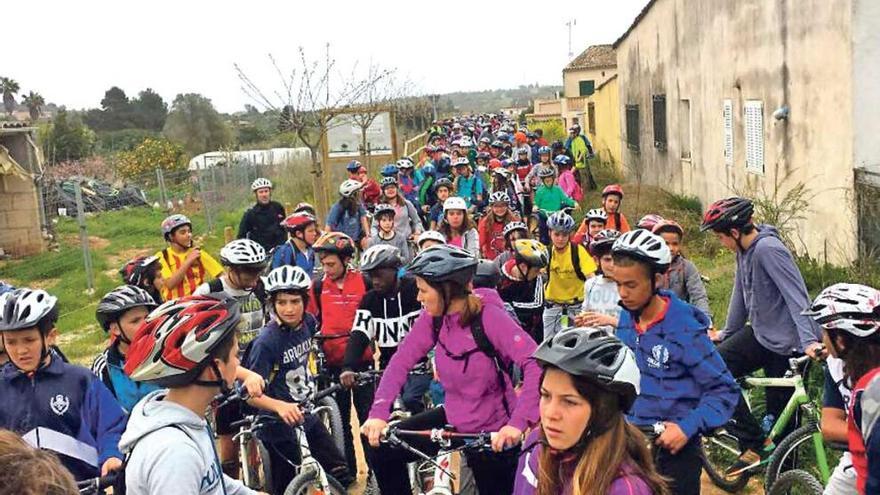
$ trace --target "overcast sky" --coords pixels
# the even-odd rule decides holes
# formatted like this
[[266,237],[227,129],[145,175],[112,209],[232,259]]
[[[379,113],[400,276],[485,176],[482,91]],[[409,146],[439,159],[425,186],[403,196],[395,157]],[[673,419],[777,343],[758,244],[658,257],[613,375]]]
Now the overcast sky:
[[220,111],[235,112],[251,101],[242,91],[232,64],[239,62],[260,85],[269,88],[277,83],[266,54],[273,53],[284,66],[295,63],[297,46],[304,46],[309,54],[318,55],[327,41],[340,68],[372,61],[407,76],[424,93],[507,88],[530,83],[561,84],[561,70],[569,59],[567,21],[573,17],[572,50],[576,57],[587,45],[614,42],[626,29],[648,0],[602,0],[518,2],[439,0],[431,2],[357,1],[248,1],[156,0],[148,2],[31,0],[21,5],[26,11],[7,9],[0,50],[0,75],[17,79],[24,92],[35,90],[52,102],[75,108],[97,107],[106,89],[116,84],[130,96],[150,86],[170,102],[177,93],[196,92],[211,98]]

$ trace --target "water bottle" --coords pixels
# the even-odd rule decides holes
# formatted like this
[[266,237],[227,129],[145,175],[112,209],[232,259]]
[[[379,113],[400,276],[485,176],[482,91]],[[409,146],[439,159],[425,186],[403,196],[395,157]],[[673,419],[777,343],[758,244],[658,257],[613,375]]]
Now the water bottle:
[[772,414],[768,414],[763,417],[761,425],[763,431],[765,435],[769,434],[775,422],[776,417]]

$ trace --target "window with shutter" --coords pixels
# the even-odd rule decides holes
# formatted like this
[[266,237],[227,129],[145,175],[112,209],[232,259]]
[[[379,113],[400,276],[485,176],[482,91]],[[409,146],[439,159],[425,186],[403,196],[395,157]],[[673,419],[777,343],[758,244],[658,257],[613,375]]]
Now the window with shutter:
[[596,134],[595,111],[595,106],[594,102],[589,102],[587,107],[588,115],[588,130],[590,134],[594,135]]
[[691,103],[689,99],[681,99],[679,107],[679,140],[681,149],[680,156],[682,160],[691,160],[692,156],[691,141],[692,132],[691,123]]
[[660,95],[653,95],[653,104],[652,109],[654,141],[654,147],[661,150],[666,150],[667,146],[666,112],[666,94]]
[[639,141],[639,105],[635,104],[636,105],[626,105],[625,109],[626,125],[626,133],[627,145],[629,149],[637,152],[640,150]]
[[579,96],[588,96],[593,94],[595,90],[595,80],[585,80],[583,81],[579,81]]
[[764,140],[763,117],[763,102],[758,100],[749,100],[744,103],[744,129],[746,150],[746,167],[747,171],[760,174],[764,174]]
[[729,99],[725,99],[723,102],[723,110],[722,114],[723,120],[723,155],[726,166],[733,166],[734,162],[733,154],[734,142],[733,106],[733,102]]

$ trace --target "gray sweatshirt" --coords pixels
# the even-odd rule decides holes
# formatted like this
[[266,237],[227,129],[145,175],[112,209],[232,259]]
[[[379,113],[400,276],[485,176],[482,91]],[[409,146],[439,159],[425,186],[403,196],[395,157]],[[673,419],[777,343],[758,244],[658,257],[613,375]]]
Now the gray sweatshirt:
[[[398,234],[402,235],[404,239],[408,239],[413,234],[419,235],[423,229],[418,212],[413,204],[408,200],[404,199],[404,205],[394,205],[395,209],[395,230]],[[376,235],[378,231],[378,220],[373,216],[370,233],[371,237]]]
[[403,264],[407,264],[413,259],[413,254],[410,252],[409,245],[407,238],[395,231],[390,239],[384,239],[378,233],[370,238],[370,247],[381,244],[391,245],[398,248],[403,259]]
[[157,495],[162,494],[193,495],[252,495],[258,493],[222,473],[214,445],[214,440],[204,418],[178,404],[164,400],[167,390],[158,390],[143,398],[133,409],[126,429],[121,438],[119,447],[122,452],[130,455],[125,472],[125,478],[128,495]]
[[665,276],[665,285],[661,288],[666,288],[676,294],[679,298],[703,311],[708,317],[710,313],[709,303],[707,293],[699,272],[695,265],[689,260],[680,255],[674,258]]
[[767,225],[759,225],[757,237],[747,250],[737,253],[735,281],[730,301],[726,326],[721,336],[725,338],[751,324],[756,339],[762,346],[778,354],[785,355],[803,351],[805,347],[821,339],[819,328],[809,316],[800,315],[801,311],[811,304],[802,276],[789,250],[782,242],[775,227]]

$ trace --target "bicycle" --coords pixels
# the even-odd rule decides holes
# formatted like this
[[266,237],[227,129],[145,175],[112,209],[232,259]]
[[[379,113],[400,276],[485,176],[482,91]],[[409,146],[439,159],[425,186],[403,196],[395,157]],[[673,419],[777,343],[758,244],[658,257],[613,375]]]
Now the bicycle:
[[[285,459],[296,468],[297,473],[284,490],[284,495],[296,495],[312,493],[347,494],[346,489],[334,478],[324,470],[312,455],[304,427],[300,425],[293,425],[293,429],[300,455],[298,465],[291,459]],[[272,493],[271,476],[272,469],[269,459],[268,447],[256,434],[267,425],[282,423],[281,419],[272,413],[261,412],[257,414],[247,415],[240,421],[233,423],[233,427],[241,428],[234,438],[240,439],[240,458],[249,460],[255,452],[249,450],[252,443],[257,446],[257,455],[261,460],[259,471],[254,478],[242,480],[248,487]],[[335,404],[329,396],[342,389],[340,384],[334,384],[322,390],[311,392],[310,396],[304,397],[298,402],[303,413],[320,415],[320,411],[329,406],[323,405],[326,398]],[[358,373],[358,383],[362,384],[375,379],[375,373]],[[245,469],[247,478],[249,469]]]
[[[701,446],[703,468],[714,484],[723,490],[733,493],[741,490],[760,469],[766,469],[765,488],[770,488],[783,471],[791,469],[804,469],[823,483],[827,482],[830,475],[829,461],[819,426],[820,414],[813,401],[808,394],[804,382],[804,375],[811,359],[808,355],[789,359],[789,369],[782,378],[747,377],[739,381],[748,402],[747,391],[752,388],[784,387],[794,389],[793,394],[772,426],[764,439],[764,454],[768,453],[758,466],[728,473],[729,468],[736,462],[742,453],[738,438],[725,427],[719,428],[703,437]],[[778,444],[773,443],[793,421],[797,422],[799,410],[803,412],[801,426],[783,438]],[[798,451],[801,446],[807,446],[806,452]]]
[[794,469],[781,474],[777,480],[767,492],[768,495],[821,495],[824,490],[823,485],[812,475],[804,470]]
[[[391,425],[383,435],[382,441],[394,447],[403,449],[415,455],[421,460],[410,474],[413,493],[420,495],[454,495],[453,482],[457,477],[450,471],[453,453],[468,450],[491,450],[491,441],[495,434],[487,432],[473,433],[458,433],[448,429],[414,430],[403,430]],[[411,446],[401,437],[409,437],[426,439],[441,446],[439,452],[433,457]],[[461,444],[453,448],[453,442]]]
[[116,471],[112,471],[105,476],[79,481],[76,483],[79,495],[96,495],[106,493],[106,490],[115,487],[119,478],[125,472],[118,470]]

